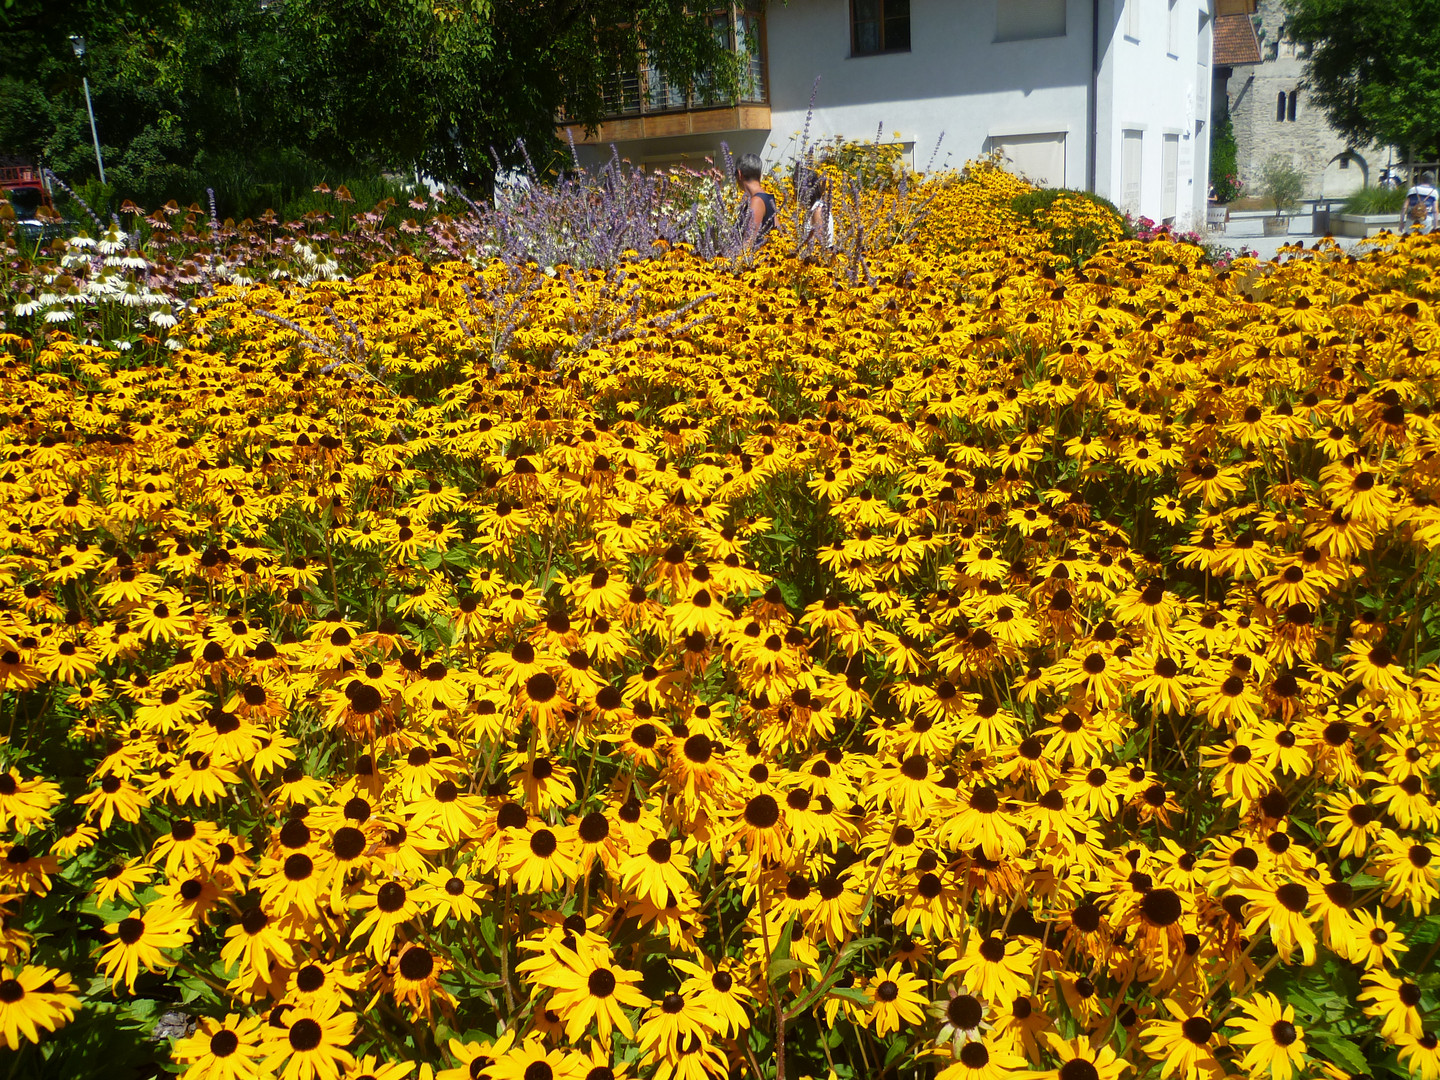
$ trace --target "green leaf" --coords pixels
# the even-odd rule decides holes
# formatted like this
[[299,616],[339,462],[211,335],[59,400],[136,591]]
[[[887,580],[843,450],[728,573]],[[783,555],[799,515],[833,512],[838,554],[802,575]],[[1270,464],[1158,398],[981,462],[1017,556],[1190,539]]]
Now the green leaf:
[[907,1037],[899,1036],[892,1040],[888,1046],[883,1068],[887,1069],[901,1059],[909,1047],[909,1041]]
[[784,960],[789,958],[794,924],[793,915],[787,922],[781,932],[771,953],[771,961]]
[[789,610],[798,612],[803,606],[799,592],[795,585],[788,581],[779,581],[778,585],[782,599]]
[[853,939],[845,945],[840,954],[840,958],[836,970],[836,977],[838,977],[846,963],[865,949],[886,944],[886,939],[872,936]]
[[801,969],[805,966],[803,961],[788,958],[784,959],[772,959],[767,972],[768,980],[773,983],[795,971]]
[[1332,1061],[1352,1073],[1368,1073],[1369,1066],[1364,1056],[1352,1042],[1344,1038],[1334,1036],[1327,1032],[1311,1029],[1306,1033],[1312,1045]]

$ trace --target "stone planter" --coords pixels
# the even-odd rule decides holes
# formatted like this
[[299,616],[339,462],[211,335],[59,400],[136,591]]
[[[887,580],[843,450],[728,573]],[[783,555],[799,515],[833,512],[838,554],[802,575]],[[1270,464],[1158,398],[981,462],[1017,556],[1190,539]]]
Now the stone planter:
[[1384,231],[1399,231],[1401,227],[1400,215],[1394,214],[1372,215],[1343,214],[1334,214],[1331,220],[1333,234],[1338,236],[1362,238],[1375,236]]
[[1263,219],[1263,235],[1267,237],[1283,236],[1288,234],[1290,222],[1288,217],[1268,216]]

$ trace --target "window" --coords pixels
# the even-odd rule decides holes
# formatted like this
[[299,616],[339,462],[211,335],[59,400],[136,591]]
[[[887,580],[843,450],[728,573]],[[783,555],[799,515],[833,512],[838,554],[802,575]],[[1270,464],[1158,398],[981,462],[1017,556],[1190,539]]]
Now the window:
[[890,52],[910,51],[910,0],[852,0],[852,56],[862,56]]
[[1009,162],[1009,170],[1038,184],[1057,187],[1065,185],[1065,137],[1065,132],[990,135],[985,144],[985,152],[1000,151]]
[[996,42],[1031,40],[1050,37],[1063,37],[1066,33],[1066,0],[996,0]]
[[1176,218],[1178,189],[1178,167],[1180,136],[1172,133],[1163,135],[1162,150],[1162,220],[1172,224]]
[[1140,7],[1142,0],[1124,0],[1125,36],[1138,42],[1140,35]]
[[1296,121],[1298,91],[1292,90],[1289,94],[1288,99],[1287,120],[1292,121]]
[[[718,44],[726,51],[741,57],[739,100],[743,102],[765,101],[765,71],[762,53],[763,27],[758,12],[735,9],[728,12],[712,14],[710,22]],[[702,107],[731,104],[729,96],[721,90],[719,81],[708,73],[702,73],[696,81],[693,94],[696,105]]]
[[1166,53],[1171,56],[1178,56],[1178,40],[1179,36],[1177,22],[1179,9],[1177,0],[1168,0],[1167,25],[1167,36]]
[[1277,97],[1277,101],[1276,122],[1282,122],[1285,120],[1287,101],[1287,95],[1282,90]]
[[1143,130],[1122,130],[1122,207],[1135,212],[1139,210],[1142,186]]

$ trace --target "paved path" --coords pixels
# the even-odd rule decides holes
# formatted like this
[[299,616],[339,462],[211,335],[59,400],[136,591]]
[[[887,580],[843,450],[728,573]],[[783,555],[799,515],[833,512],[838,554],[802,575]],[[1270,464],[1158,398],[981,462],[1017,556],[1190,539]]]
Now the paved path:
[[[1320,235],[1309,231],[1310,216],[1306,215],[1296,217],[1293,223],[1295,231],[1286,236],[1264,237],[1262,222],[1258,219],[1247,219],[1233,220],[1222,229],[1205,233],[1206,238],[1233,248],[1243,247],[1256,252],[1262,259],[1274,259],[1280,247],[1301,242],[1308,248],[1313,248]],[[1348,252],[1361,253],[1355,246],[1360,243],[1359,238],[1347,237],[1335,237],[1336,242]]]
[[[1282,246],[1303,243],[1306,248],[1313,248],[1320,237],[1313,235],[1293,235],[1272,237],[1256,236],[1232,236],[1225,234],[1213,233],[1209,235],[1228,247],[1237,248],[1243,247],[1256,253],[1260,258],[1268,260],[1274,259]],[[1352,251],[1359,255],[1354,246],[1359,243],[1357,238],[1337,237],[1335,239],[1347,252]]]

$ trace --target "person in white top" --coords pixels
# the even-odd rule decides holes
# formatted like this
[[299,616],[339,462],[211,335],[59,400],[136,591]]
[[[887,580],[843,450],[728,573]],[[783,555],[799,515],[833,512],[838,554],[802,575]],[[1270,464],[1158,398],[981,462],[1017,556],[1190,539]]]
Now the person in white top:
[[813,243],[818,246],[833,247],[835,240],[833,217],[831,213],[829,180],[817,170],[797,163],[794,174],[794,184],[797,201],[804,215],[800,238],[803,244]]
[[1429,233],[1435,230],[1437,223],[1437,209],[1440,209],[1440,191],[1436,190],[1434,173],[1426,172],[1421,174],[1416,184],[1408,190],[1405,202],[1405,224],[1410,228]]

